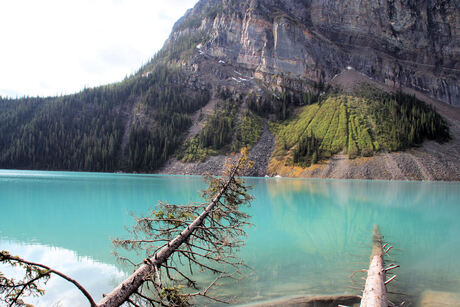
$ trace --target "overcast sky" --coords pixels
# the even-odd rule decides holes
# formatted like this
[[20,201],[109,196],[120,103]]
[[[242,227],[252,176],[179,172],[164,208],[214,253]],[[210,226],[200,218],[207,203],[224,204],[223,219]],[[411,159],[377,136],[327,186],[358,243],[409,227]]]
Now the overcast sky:
[[161,46],[168,36],[175,21],[199,0],[0,0],[0,95],[13,97],[26,95],[37,96],[57,95],[76,92],[85,87],[90,87],[122,80],[126,76],[136,71],[142,64],[146,63]]

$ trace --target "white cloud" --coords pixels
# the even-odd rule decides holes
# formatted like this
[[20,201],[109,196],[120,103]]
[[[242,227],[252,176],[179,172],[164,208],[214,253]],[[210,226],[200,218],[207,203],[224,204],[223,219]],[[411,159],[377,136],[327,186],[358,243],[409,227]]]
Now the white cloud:
[[0,64],[0,95],[52,95],[76,92],[83,88],[118,81],[135,71],[158,51],[168,36],[175,21],[198,1],[196,0],[43,0],[0,1],[0,27],[1,31]]

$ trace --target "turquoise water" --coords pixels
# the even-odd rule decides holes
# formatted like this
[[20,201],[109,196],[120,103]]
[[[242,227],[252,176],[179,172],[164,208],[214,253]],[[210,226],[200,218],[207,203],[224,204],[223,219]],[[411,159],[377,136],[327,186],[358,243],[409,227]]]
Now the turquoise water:
[[[254,270],[243,282],[223,284],[214,294],[235,295],[237,304],[294,295],[358,293],[364,283],[358,274],[352,283],[349,277],[352,272],[367,267],[371,245],[372,225],[377,223],[385,237],[393,246],[388,261],[401,264],[396,281],[389,286],[389,291],[405,293],[404,299],[415,303],[424,290],[459,292],[460,285],[460,183],[324,180],[261,179],[251,178],[247,181],[254,186],[252,193],[255,197],[249,210],[254,226],[248,230],[248,236],[241,255]],[[127,272],[125,267],[119,265],[112,254],[111,238],[127,236],[124,226],[132,223],[129,211],[139,215],[149,210],[158,200],[179,203],[199,201],[198,191],[205,187],[199,177],[26,171],[0,171],[0,247],[31,260],[43,262],[75,277],[97,298],[115,286]],[[30,301],[40,306],[49,306],[58,301],[64,306],[87,306],[83,297],[70,286],[58,279],[52,279],[48,285],[48,291],[44,298]]]

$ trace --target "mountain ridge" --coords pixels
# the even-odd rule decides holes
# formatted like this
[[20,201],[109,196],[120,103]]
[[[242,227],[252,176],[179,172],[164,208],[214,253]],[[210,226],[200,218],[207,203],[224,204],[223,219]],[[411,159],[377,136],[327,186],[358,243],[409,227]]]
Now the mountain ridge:
[[[459,166],[459,108],[452,106],[458,104],[459,74],[457,31],[460,16],[450,1],[385,1],[380,5],[367,1],[349,1],[348,6],[338,1],[201,0],[177,22],[163,48],[134,75],[116,84],[85,90],[74,95],[52,98],[1,99],[0,144],[0,168],[13,168],[97,171],[115,171],[178,174],[219,173],[227,155],[249,145],[257,166],[249,175],[259,176],[272,175],[331,178],[406,179],[421,180],[460,180]],[[413,99],[406,95],[396,99],[392,112],[409,113],[396,129],[395,142],[402,142],[405,134],[417,135],[417,139],[408,143],[399,154],[372,145],[367,151],[358,148],[356,157],[349,158],[349,146],[340,151],[327,152],[318,148],[314,159],[307,153],[306,162],[315,161],[313,167],[279,160],[272,154],[282,140],[275,127],[293,119],[308,105],[320,104],[332,95],[359,95],[346,84],[350,79],[357,84],[367,84],[389,93],[402,90],[436,107],[447,121],[438,118],[435,111],[418,104],[404,104]],[[441,144],[426,139],[437,139],[447,125],[452,139]],[[440,29],[449,37],[432,37]],[[375,144],[374,128],[369,125],[370,137]],[[297,151],[303,136],[290,148]],[[410,45],[418,40],[418,54]],[[439,55],[429,57],[433,50],[439,50]],[[417,60],[417,66],[403,61]]]
[[[460,19],[457,6],[452,1],[385,1],[379,4],[369,1],[294,1],[290,0],[276,1],[263,0],[241,1],[200,1],[174,28],[171,38],[179,36],[182,29],[205,29],[211,33],[208,51],[213,56],[224,56],[233,63],[257,69],[259,72],[274,71],[293,74],[317,82],[326,82],[347,66],[351,66],[355,69],[383,82],[411,87],[449,104],[458,104],[460,100],[458,75],[460,71],[459,41],[458,26]],[[225,15],[215,12],[225,10]],[[212,4],[212,13],[208,14]]]

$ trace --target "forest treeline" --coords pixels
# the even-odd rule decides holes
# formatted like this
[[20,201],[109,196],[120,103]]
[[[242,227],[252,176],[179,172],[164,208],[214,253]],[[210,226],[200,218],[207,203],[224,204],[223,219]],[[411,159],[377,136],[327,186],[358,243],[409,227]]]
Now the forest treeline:
[[183,143],[185,134],[191,124],[191,115],[207,103],[210,98],[209,86],[189,84],[188,76],[177,61],[191,56],[198,45],[207,39],[205,33],[198,31],[191,35],[183,35],[166,45],[145,65],[135,74],[118,83],[84,90],[76,94],[57,97],[40,98],[36,97],[26,97],[14,99],[0,97],[0,168],[87,171],[152,171],[162,165]]
[[158,65],[148,74],[134,76],[116,84],[84,90],[77,94],[59,97],[41,98],[26,97],[17,99],[0,98],[0,168],[89,171],[111,171],[122,170],[131,171],[152,170],[156,168],[170,156],[182,142],[183,135],[191,123],[190,115],[209,101],[209,90],[205,89],[195,90],[187,86],[187,76],[179,68],[169,65]]
[[[353,96],[334,93],[320,97],[310,93],[276,93],[257,96],[251,93],[244,98],[226,89],[218,89],[215,97],[219,100],[212,114],[199,116],[202,121],[205,116],[203,129],[189,140],[184,140],[192,121],[192,115],[208,103],[211,96],[210,88],[195,88],[189,85],[186,73],[175,65],[157,64],[152,71],[126,79],[118,84],[82,90],[79,94],[50,98],[30,98],[10,99],[0,98],[0,168],[89,171],[132,171],[149,172],[157,169],[173,155],[184,162],[202,161],[210,155],[221,154],[238,151],[242,147],[251,147],[257,142],[263,130],[264,120],[278,124],[275,157],[287,157],[287,163],[307,166],[329,158],[334,154],[343,151],[351,158],[362,156],[371,156],[380,151],[397,151],[420,145],[426,139],[444,142],[450,139],[448,124],[435,109],[412,96],[401,93],[390,94],[367,88]],[[304,109],[294,117],[294,110],[300,106]]]

